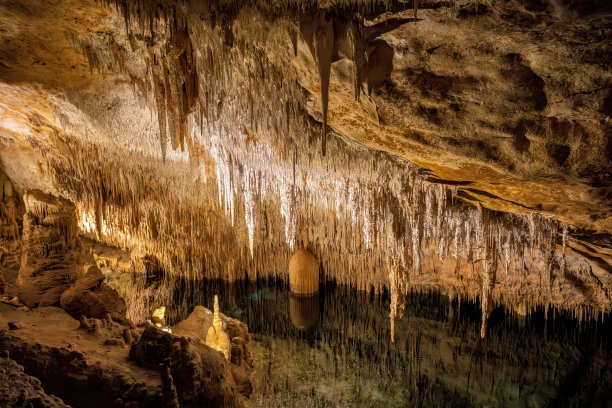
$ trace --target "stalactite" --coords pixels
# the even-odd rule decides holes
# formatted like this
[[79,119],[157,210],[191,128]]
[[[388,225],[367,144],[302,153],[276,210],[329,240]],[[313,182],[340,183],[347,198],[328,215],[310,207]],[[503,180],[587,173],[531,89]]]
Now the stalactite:
[[359,20],[355,20],[350,23],[347,33],[350,42],[352,46],[352,53],[354,92],[355,100],[359,102],[360,98],[361,89],[364,79],[365,57],[364,43],[361,23]]
[[329,87],[331,67],[334,42],[334,31],[333,20],[329,20],[323,11],[318,17],[313,41],[317,66],[320,79],[321,108],[323,117],[321,134],[322,140],[322,155],[326,156],[327,132],[327,123],[329,92]]
[[564,276],[566,272],[567,263],[566,252],[568,233],[568,225],[564,223],[563,227],[562,244],[562,256],[560,270],[561,275]]

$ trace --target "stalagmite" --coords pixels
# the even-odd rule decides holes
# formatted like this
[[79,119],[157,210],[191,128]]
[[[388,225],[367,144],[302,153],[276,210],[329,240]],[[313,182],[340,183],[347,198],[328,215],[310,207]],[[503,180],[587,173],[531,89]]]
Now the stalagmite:
[[289,279],[291,291],[292,292],[298,295],[311,295],[319,291],[319,263],[316,257],[311,252],[301,249],[294,253],[289,263]]
[[364,80],[365,54],[361,22],[357,20],[355,20],[350,23],[347,33],[350,42],[352,46],[352,58],[354,73],[353,72],[354,92],[355,100],[359,102],[360,98],[361,88]]
[[220,316],[218,298],[215,294],[214,301],[214,309],[213,322],[206,335],[206,345],[207,345],[217,350],[222,352],[226,360],[229,360],[230,356],[231,346],[230,338],[225,330],[225,325]]

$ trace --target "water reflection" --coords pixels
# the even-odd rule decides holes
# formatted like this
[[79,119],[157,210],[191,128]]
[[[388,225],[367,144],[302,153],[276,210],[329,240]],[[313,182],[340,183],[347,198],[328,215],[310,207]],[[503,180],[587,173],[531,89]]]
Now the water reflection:
[[395,343],[390,342],[389,296],[374,296],[340,287],[326,287],[316,296],[302,299],[291,295],[284,285],[274,282],[239,282],[233,285],[210,280],[196,285],[174,282],[174,302],[168,307],[167,318],[171,325],[186,317],[195,305],[212,305],[214,295],[219,294],[221,311],[248,324],[254,338],[252,348],[257,361],[251,405],[265,407],[382,407],[428,406],[602,406],[612,399],[612,354],[610,350],[612,327],[609,319],[593,319],[580,323],[565,312],[540,310],[528,316],[509,316],[503,308],[494,308],[490,319],[489,336],[484,342],[480,338],[480,305],[445,297],[437,293],[413,293],[408,297],[404,319],[395,320]]
[[314,326],[317,323],[319,315],[319,297],[318,293],[313,296],[301,296],[291,293],[289,300],[289,309],[292,323],[297,329],[302,331],[307,330]]

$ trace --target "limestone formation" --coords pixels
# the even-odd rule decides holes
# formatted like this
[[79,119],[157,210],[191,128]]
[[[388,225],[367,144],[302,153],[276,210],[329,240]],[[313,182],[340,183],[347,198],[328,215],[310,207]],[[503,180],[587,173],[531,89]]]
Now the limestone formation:
[[161,328],[166,326],[165,314],[166,308],[165,306],[161,306],[153,311],[152,317],[152,321],[155,325],[156,327]]
[[225,329],[225,324],[221,318],[219,310],[218,298],[215,294],[214,303],[214,313],[211,327],[209,327],[206,336],[206,345],[221,352],[225,357],[226,361],[230,359],[231,344],[229,336]]
[[[120,399],[119,407],[127,407],[137,405],[143,407],[159,407],[161,402],[161,393],[159,381],[152,380],[145,375],[137,375],[135,371],[125,366],[125,357],[118,361],[113,358],[104,358],[84,352],[63,342],[59,342],[51,335],[47,334],[46,339],[41,339],[40,326],[38,328],[28,325],[26,329],[12,331],[0,330],[0,348],[9,351],[10,355],[30,374],[44,381],[53,382],[60,378],[62,386],[70,391],[67,396],[87,395],[90,399],[103,406],[115,406],[116,400]],[[64,336],[74,335],[73,330],[66,330],[64,324],[54,328],[49,332],[60,333]],[[107,337],[90,336],[90,338],[100,342],[96,347],[107,348],[101,344]],[[152,374],[158,374],[157,369]],[[65,401],[73,405],[70,400]]]
[[167,408],[180,408],[180,404],[176,388],[174,385],[173,379],[170,370],[170,365],[171,361],[170,358],[166,358],[163,363],[160,364],[160,375],[162,380],[162,384],[163,406]]
[[304,249],[301,249],[293,254],[289,263],[289,280],[291,292],[292,292],[298,295],[311,295],[317,293],[319,290],[319,263],[317,258],[310,252]]
[[[239,392],[245,396],[249,396],[252,389],[251,378],[251,372],[253,371],[254,359],[250,349],[250,343],[251,337],[247,326],[238,320],[230,318],[218,312],[218,317],[222,322],[222,326],[229,339],[231,339],[228,360],[230,372]],[[217,344],[213,344],[212,329],[217,330],[213,324],[214,315],[210,310],[201,306],[196,306],[189,316],[176,325],[171,328],[174,335],[188,337],[199,340],[202,344],[206,344],[215,349]],[[209,332],[211,333],[210,344],[207,341]]]
[[83,315],[87,317],[102,319],[109,315],[114,319],[122,322],[126,320],[126,305],[123,299],[120,298],[115,290],[107,286],[104,282],[104,276],[97,266],[90,266],[87,272],[83,277],[79,279],[61,295],[60,300],[61,307],[74,317],[77,318]]
[[56,396],[46,394],[41,385],[40,380],[25,373],[23,366],[19,365],[14,361],[9,358],[9,353],[4,350],[5,355],[0,357],[0,406],[5,407],[23,408],[30,407],[59,408],[68,407],[61,399]]
[[243,398],[235,389],[236,385],[229,370],[228,363],[219,353],[204,345],[198,340],[181,337],[162,331],[152,325],[148,325],[139,340],[133,344],[130,350],[130,359],[139,363],[156,367],[169,364],[166,359],[170,359],[170,375],[178,396],[178,400],[181,407],[195,407],[199,406],[222,407],[243,407]]
[[29,307],[54,305],[59,303],[60,297],[82,273],[79,269],[79,265],[82,255],[82,251],[78,234],[75,208],[73,204],[64,199],[45,194],[40,191],[32,191],[24,194],[25,212],[23,231],[23,242],[24,248],[17,282],[19,299]]

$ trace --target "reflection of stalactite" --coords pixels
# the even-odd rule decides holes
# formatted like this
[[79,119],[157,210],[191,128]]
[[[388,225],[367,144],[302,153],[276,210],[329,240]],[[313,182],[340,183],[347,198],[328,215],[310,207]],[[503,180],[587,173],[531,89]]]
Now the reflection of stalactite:
[[497,230],[498,226],[494,219],[490,222],[488,218],[492,216],[489,211],[484,209],[479,204],[478,209],[480,230],[477,232],[479,249],[479,256],[482,263],[482,286],[481,301],[482,319],[480,336],[484,339],[487,333],[488,319],[491,309],[492,293],[496,277],[498,253],[498,241],[500,236]]
[[255,174],[245,169],[243,178],[244,194],[244,200],[245,222],[248,230],[249,248],[251,256],[253,258],[254,239],[255,229],[257,224],[259,208],[258,185]]

